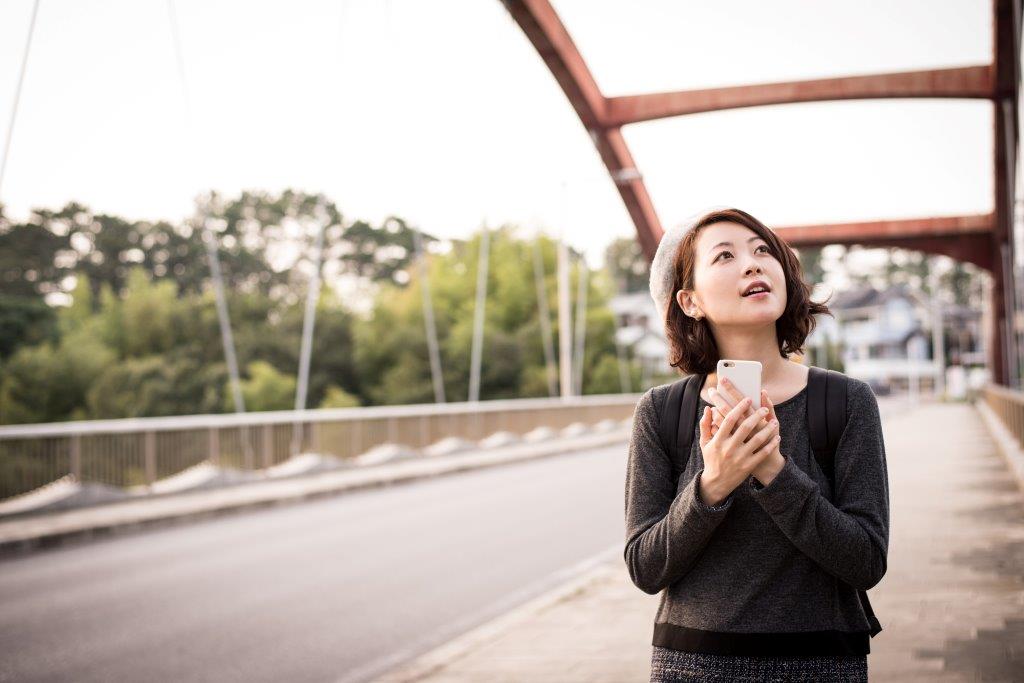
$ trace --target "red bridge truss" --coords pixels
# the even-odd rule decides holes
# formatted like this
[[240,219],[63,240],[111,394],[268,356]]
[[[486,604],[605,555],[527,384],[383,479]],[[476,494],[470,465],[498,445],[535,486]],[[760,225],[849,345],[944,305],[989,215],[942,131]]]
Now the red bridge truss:
[[592,138],[636,228],[638,240],[647,257],[652,259],[664,230],[621,131],[623,125],[676,116],[745,107],[834,100],[892,98],[967,98],[991,100],[994,112],[994,211],[990,214],[777,227],[772,229],[794,247],[834,244],[858,244],[870,247],[896,247],[943,255],[974,264],[992,273],[992,327],[989,364],[994,382],[1008,385],[1010,366],[1008,350],[1016,351],[1012,321],[1012,269],[1015,174],[1019,142],[1018,105],[1020,70],[1021,0],[993,0],[993,58],[990,64],[928,70],[611,97],[604,96],[562,21],[548,0],[502,0],[550,70]]

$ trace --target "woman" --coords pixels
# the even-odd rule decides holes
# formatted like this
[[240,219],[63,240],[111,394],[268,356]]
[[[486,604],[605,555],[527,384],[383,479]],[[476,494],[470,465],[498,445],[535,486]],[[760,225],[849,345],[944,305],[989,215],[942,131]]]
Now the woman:
[[[877,584],[885,573],[889,530],[888,478],[878,405],[868,384],[848,377],[847,422],[835,452],[834,487],[819,468],[809,444],[806,411],[808,368],[787,359],[790,353],[800,353],[819,313],[830,314],[826,305],[813,302],[799,262],[790,248],[755,217],[734,208],[706,213],[692,225],[665,234],[652,266],[651,291],[661,311],[670,347],[670,364],[684,374],[707,374],[698,405],[699,420],[688,459],[676,482],[671,460],[659,438],[659,422],[669,384],[651,388],[640,398],[635,411],[626,482],[626,560],[632,581],[647,594],[662,593],[654,627],[651,681],[866,681],[870,626],[857,594]],[[715,373],[719,358],[761,361],[763,415],[741,400],[734,388],[718,385]],[[748,296],[755,282],[769,289],[766,295]]]

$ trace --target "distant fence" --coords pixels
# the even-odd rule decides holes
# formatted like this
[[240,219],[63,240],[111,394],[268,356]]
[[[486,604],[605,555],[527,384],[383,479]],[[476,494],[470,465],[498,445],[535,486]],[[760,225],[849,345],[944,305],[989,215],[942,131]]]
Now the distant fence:
[[1024,449],[1024,393],[1001,385],[988,383],[981,390],[981,397],[993,412],[997,414],[1003,423],[1015,438],[1020,446]]
[[205,461],[215,465],[246,470],[262,469],[284,462],[298,452],[315,452],[349,459],[387,442],[421,449],[448,436],[477,441],[501,430],[521,435],[541,426],[559,430],[575,422],[591,424],[607,419],[620,420],[631,417],[639,394],[614,394],[561,398],[524,399],[414,405],[86,421],[0,427],[0,499],[27,492],[69,474],[83,482],[93,482],[122,487],[152,483]]

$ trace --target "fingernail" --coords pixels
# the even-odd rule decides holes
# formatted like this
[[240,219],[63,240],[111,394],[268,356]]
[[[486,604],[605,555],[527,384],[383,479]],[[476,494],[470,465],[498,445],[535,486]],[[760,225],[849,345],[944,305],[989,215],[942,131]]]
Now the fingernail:
[[767,408],[761,408],[759,411],[761,415],[767,414],[768,412]]
[[710,388],[708,394],[709,392],[709,396],[713,396],[716,394],[716,390],[714,388]]
[[722,378],[722,384],[726,386],[730,386],[731,385],[730,381],[726,378]]

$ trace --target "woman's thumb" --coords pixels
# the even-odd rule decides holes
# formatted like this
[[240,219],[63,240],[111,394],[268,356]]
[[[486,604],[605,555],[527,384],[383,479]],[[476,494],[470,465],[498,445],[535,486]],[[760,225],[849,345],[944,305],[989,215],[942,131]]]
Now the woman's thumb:
[[711,437],[711,425],[710,408],[705,406],[700,423],[700,439],[702,444],[706,443]]

